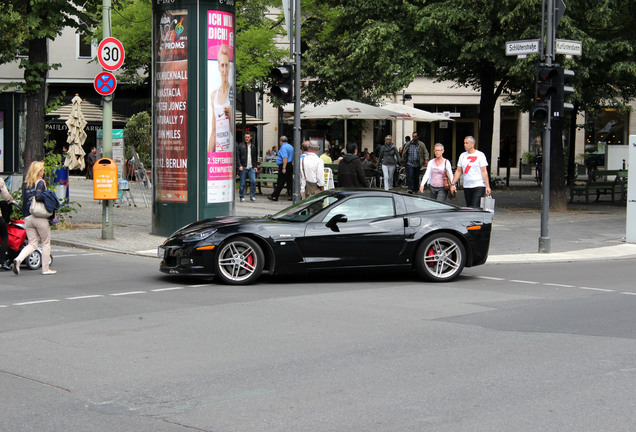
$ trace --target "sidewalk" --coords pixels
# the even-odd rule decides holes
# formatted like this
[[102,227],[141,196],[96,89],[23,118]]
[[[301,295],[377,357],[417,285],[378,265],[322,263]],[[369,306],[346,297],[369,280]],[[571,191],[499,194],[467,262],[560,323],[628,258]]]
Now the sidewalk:
[[[541,226],[541,191],[532,178],[521,180],[511,178],[509,187],[502,190],[495,190],[492,195],[496,200],[496,209],[488,263],[515,263],[557,261],[590,260],[636,257],[636,244],[625,244],[626,208],[624,204],[613,204],[607,199],[599,202],[569,204],[567,212],[549,214],[548,235],[550,239],[550,253],[537,253]],[[131,188],[137,207],[126,204],[113,208],[114,240],[102,240],[102,210],[101,201],[92,200],[92,182],[81,178],[70,178],[70,200],[81,205],[71,218],[72,230],[55,230],[51,232],[53,244],[97,250],[152,256],[156,256],[156,249],[166,238],[151,234],[151,192],[131,182]],[[274,213],[290,205],[289,201],[271,202],[266,195],[257,195],[257,202],[240,202],[236,199],[235,214],[241,216],[261,216]],[[463,195],[460,190],[458,204],[463,203]],[[142,192],[144,192],[149,205],[145,206]]]

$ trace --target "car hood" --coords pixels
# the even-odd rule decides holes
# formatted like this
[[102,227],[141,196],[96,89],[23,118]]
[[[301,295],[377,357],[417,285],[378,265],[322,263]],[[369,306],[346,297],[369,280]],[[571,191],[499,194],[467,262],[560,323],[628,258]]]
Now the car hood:
[[178,230],[173,236],[187,234],[212,228],[219,228],[225,226],[229,226],[241,224],[247,222],[253,222],[259,220],[259,218],[238,216],[222,216],[218,217],[210,218],[198,221],[185,226]]

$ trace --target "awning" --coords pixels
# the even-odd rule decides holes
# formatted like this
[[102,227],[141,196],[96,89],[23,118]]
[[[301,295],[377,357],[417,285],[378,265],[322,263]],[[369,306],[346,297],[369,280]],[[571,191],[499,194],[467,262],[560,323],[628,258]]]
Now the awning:
[[[248,114],[246,114],[246,125],[250,126],[259,125],[264,125],[270,123],[257,118]],[[242,112],[236,109],[235,114],[235,124],[238,125],[242,124]]]
[[[101,123],[103,120],[103,111],[102,107],[98,105],[85,100],[81,102],[81,107],[84,118],[87,123]],[[65,105],[47,114],[47,117],[54,119],[56,122],[61,120],[66,121],[69,117],[72,111],[73,103]],[[113,111],[112,116],[113,123],[127,123],[128,119],[124,116]]]

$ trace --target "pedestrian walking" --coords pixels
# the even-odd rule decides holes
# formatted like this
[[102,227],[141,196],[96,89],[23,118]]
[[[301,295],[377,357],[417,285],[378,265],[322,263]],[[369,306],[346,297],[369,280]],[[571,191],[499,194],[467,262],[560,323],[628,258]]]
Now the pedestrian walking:
[[30,214],[31,199],[44,203],[44,192],[46,189],[46,183],[43,178],[44,174],[44,163],[41,161],[33,161],[30,166],[24,181],[22,189],[22,209],[24,217],[28,243],[13,261],[13,271],[17,276],[20,271],[20,266],[22,261],[37,249],[38,241],[38,236],[42,243],[42,275],[51,275],[58,272],[49,268],[50,256],[51,251],[50,242],[50,227],[49,218],[39,217]]
[[280,193],[285,185],[287,186],[288,195],[291,195],[293,172],[293,160],[294,150],[292,145],[287,142],[287,136],[281,136],[279,140],[280,146],[277,157],[276,162],[278,166],[278,170],[277,183],[272,194],[267,198],[273,201],[278,201]]
[[421,168],[425,167],[429,157],[429,153],[424,143],[418,140],[418,132],[413,132],[412,137],[414,138],[409,142],[405,143],[402,152],[402,156],[406,171],[408,192],[413,193],[417,191],[418,187]]
[[440,201],[446,201],[448,193],[444,188],[444,179],[445,175],[451,183],[453,176],[451,162],[443,157],[444,147],[442,143],[436,143],[434,146],[434,153],[435,157],[428,162],[426,172],[422,179],[419,190],[422,194],[424,192],[424,188],[427,183],[429,184],[430,194],[430,198]]
[[301,198],[303,199],[316,194],[324,190],[324,162],[317,154],[320,147],[317,142],[305,141],[304,144],[307,148],[307,152],[304,157],[300,160],[300,184]]
[[385,190],[390,190],[393,185],[393,179],[397,165],[399,165],[401,160],[399,153],[392,141],[392,137],[388,134],[385,138],[385,143],[380,147],[378,161],[382,168],[384,179],[384,186]]
[[466,206],[471,207],[479,208],[481,197],[491,193],[487,168],[488,164],[486,157],[484,153],[476,149],[475,137],[467,136],[464,140],[464,145],[465,151],[459,157],[456,171],[451,186],[451,192],[455,193],[457,189],[456,185],[463,173],[464,177],[464,194],[466,202]]

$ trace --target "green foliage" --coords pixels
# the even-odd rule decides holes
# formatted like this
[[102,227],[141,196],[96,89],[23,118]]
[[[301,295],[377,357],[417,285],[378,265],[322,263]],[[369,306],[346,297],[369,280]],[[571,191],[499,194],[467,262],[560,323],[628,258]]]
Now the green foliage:
[[266,80],[274,65],[282,62],[282,58],[287,55],[288,50],[279,48],[276,44],[276,40],[284,31],[281,21],[275,22],[266,16],[270,6],[280,6],[280,0],[241,0],[236,2],[236,86],[238,91],[257,91],[261,89],[262,82]]
[[[121,41],[125,48],[126,54],[124,63],[117,73],[119,81],[133,86],[150,85],[150,81],[152,46],[151,40],[152,30],[152,15],[151,0],[122,0],[114,3],[111,15],[111,35]],[[94,20],[99,23],[92,31],[91,38],[93,42],[99,42],[103,37],[102,14],[101,7],[94,16]]]
[[146,169],[151,169],[152,162],[151,147],[152,138],[151,117],[148,112],[144,111],[131,116],[124,130],[124,141],[126,148],[126,159],[128,160],[132,155],[131,149],[134,148],[139,155],[141,161]]
[[529,165],[534,163],[536,158],[534,153],[532,152],[527,151],[522,154],[522,160],[523,164]]

